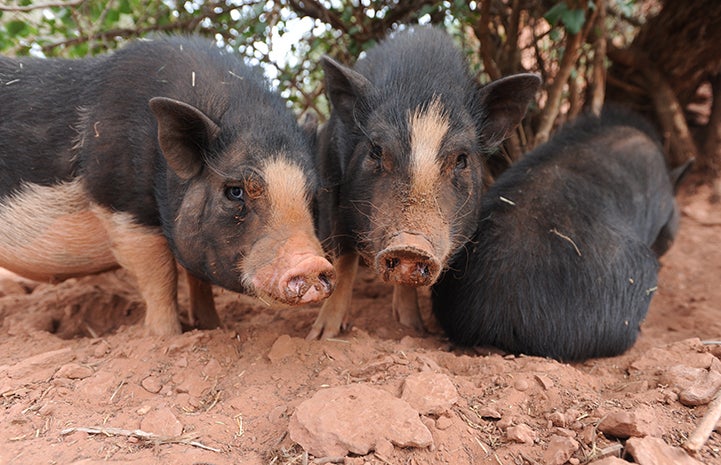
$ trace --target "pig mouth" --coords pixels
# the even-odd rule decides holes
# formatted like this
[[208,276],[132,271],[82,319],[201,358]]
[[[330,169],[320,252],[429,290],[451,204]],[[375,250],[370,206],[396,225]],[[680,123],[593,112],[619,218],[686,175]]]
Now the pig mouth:
[[416,287],[432,285],[437,279],[441,271],[441,261],[435,256],[434,249],[430,241],[422,234],[407,232],[401,232],[393,235],[389,241],[389,245],[375,256],[374,263],[375,272],[385,281],[389,283]]

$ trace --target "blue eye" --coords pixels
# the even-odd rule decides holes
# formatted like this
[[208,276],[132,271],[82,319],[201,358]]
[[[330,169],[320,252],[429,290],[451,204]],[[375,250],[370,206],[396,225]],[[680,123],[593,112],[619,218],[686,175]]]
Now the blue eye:
[[229,200],[234,201],[244,201],[244,192],[242,188],[237,186],[230,186],[225,188],[225,195]]

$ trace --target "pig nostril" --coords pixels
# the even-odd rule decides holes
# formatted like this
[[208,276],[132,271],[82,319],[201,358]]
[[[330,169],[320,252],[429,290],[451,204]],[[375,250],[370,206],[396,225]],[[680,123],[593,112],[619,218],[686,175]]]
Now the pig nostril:
[[391,270],[395,268],[400,263],[400,259],[398,258],[387,258],[386,261],[386,267]]
[[331,289],[333,287],[331,279],[329,275],[325,273],[321,273],[318,278],[322,286],[326,291]]
[[418,263],[417,266],[418,272],[421,277],[426,278],[430,276],[430,269],[428,264],[426,263]]

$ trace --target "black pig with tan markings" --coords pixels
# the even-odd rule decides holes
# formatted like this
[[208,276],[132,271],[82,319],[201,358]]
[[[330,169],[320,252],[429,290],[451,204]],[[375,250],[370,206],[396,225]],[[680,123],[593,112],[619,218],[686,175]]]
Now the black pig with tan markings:
[[334,267],[326,260],[314,231],[311,203],[316,183],[312,158],[313,134],[300,128],[280,97],[271,90],[259,72],[210,42],[195,38],[162,37],[132,43],[113,54],[96,58],[75,60],[0,57],[0,266],[35,280],[56,281],[122,266],[134,275],[147,306],[145,324],[153,334],[179,334],[176,261],[186,270],[191,294],[190,323],[205,328],[217,327],[220,321],[214,308],[211,284],[293,306],[326,299],[334,287]]
[[474,230],[483,186],[484,156],[494,150],[521,121],[540,84],[540,78],[530,74],[511,76],[481,87],[471,74],[462,53],[445,32],[429,27],[417,27],[399,32],[371,50],[350,69],[326,57],[323,62],[327,92],[332,105],[331,118],[320,134],[319,166],[325,186],[319,200],[321,238],[327,240],[336,258],[338,284],[335,293],[325,302],[309,334],[308,339],[333,337],[347,326],[353,284],[360,258],[372,267],[383,280],[394,285],[393,312],[403,325],[422,329],[415,288],[433,284],[456,249],[464,244]]

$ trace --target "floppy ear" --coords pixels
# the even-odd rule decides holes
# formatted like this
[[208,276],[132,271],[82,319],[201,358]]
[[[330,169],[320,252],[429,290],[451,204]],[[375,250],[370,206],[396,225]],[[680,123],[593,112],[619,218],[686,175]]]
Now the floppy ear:
[[344,124],[349,127],[355,125],[354,112],[359,103],[363,102],[373,90],[373,85],[369,80],[359,73],[347,67],[340,64],[331,58],[324,56],[321,61],[324,70],[326,87],[327,93],[334,110],[337,111]]
[[484,119],[481,123],[481,136],[484,143],[489,147],[495,147],[508,138],[524,117],[529,103],[532,101],[541,83],[541,79],[535,75],[526,73],[509,76],[490,83],[480,89],[478,93],[480,104],[484,111]]
[[169,166],[179,177],[186,180],[198,174],[203,164],[201,148],[206,147],[220,135],[220,127],[198,109],[188,104],[173,99],[162,97],[155,97],[149,100],[149,105],[158,122],[158,139],[161,150]]

